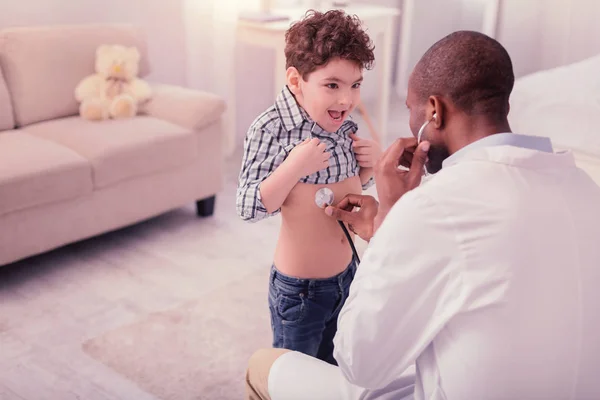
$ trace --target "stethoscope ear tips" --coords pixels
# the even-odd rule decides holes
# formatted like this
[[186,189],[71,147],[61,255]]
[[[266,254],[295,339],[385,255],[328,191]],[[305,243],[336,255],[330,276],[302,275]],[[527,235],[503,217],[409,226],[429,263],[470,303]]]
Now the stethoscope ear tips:
[[419,144],[421,143],[422,135],[426,126],[432,121],[437,119],[437,115],[438,114],[434,113],[431,120],[426,121],[420,128],[417,135],[417,144]]

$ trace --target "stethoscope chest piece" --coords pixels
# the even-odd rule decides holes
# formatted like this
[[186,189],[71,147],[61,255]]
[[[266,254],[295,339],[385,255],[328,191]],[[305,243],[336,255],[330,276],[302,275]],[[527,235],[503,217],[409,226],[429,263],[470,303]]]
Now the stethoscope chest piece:
[[325,207],[333,204],[334,198],[334,194],[332,190],[326,187],[325,187],[318,190],[315,195],[315,201],[316,205],[320,208],[325,208]]
[[[315,202],[318,207],[322,209],[333,204],[334,198],[334,194],[332,190],[326,187],[323,187],[316,192],[315,197]],[[357,263],[360,263],[360,259],[357,252],[352,239],[346,227],[342,221],[337,221],[343,231],[350,246]]]

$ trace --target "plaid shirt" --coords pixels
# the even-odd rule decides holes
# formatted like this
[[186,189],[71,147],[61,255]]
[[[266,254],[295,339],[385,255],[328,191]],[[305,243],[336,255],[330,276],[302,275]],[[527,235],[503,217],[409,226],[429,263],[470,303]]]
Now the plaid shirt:
[[[236,205],[237,211],[241,218],[248,221],[257,221],[279,213],[280,209],[269,214],[261,200],[259,186],[286,158],[294,147],[308,138],[316,138],[327,144],[326,151],[331,153],[328,168],[302,178],[299,182],[313,184],[327,184],[336,183],[359,174],[359,166],[352,148],[352,140],[348,135],[357,131],[357,124],[349,120],[344,121],[339,130],[333,134],[325,131],[309,117],[307,113],[298,104],[292,94],[286,86],[277,98],[275,104],[259,116],[251,125],[244,142],[244,153],[238,185]],[[375,182],[372,178],[363,186],[363,190],[369,187]]]

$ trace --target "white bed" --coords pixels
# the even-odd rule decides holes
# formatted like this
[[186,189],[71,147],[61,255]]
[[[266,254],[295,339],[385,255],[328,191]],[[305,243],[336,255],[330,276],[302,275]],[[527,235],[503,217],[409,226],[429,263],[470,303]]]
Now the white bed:
[[509,119],[513,132],[550,137],[556,150],[572,150],[578,165],[587,172],[600,185],[600,54],[579,62],[531,74],[516,80],[510,103],[511,107]]

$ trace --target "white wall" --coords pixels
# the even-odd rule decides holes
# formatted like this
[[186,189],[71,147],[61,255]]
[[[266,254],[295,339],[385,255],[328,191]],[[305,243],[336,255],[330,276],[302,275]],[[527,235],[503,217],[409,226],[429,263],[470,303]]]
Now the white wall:
[[149,53],[150,60],[154,71],[149,79],[177,85],[186,85],[187,81],[186,68],[186,34],[184,25],[183,4],[182,0],[119,0],[111,0],[123,6],[130,1],[135,4],[136,13],[138,17],[137,21],[145,30],[148,39]]
[[[502,0],[499,15],[497,38],[505,47],[510,54],[513,64],[513,68],[516,76],[522,76],[540,69],[541,50],[540,45],[542,39],[542,35],[552,35],[552,30],[543,31],[541,8],[542,1],[534,0]],[[543,0],[547,4],[548,0]]]
[[[366,103],[373,103],[377,98],[377,88],[378,60],[380,60],[382,56],[381,46],[382,42],[380,37],[371,37],[375,45],[375,66],[373,70],[369,71],[365,71],[364,75],[365,81],[362,86],[361,91],[361,96]],[[402,0],[350,0],[354,4],[364,3],[366,4],[400,8],[402,4]],[[398,43],[400,32],[400,26],[401,16],[396,21],[396,37],[393,42],[394,54],[394,64],[392,68],[393,72],[391,85],[395,80],[398,55]]]
[[[600,1],[596,0],[406,0],[404,6],[404,17],[403,24],[407,24],[402,32],[398,70],[397,92],[401,97],[405,95],[407,79],[414,65],[422,55],[433,43],[452,31],[460,29],[469,29],[480,30],[484,21],[485,5],[498,1],[498,17],[496,31],[496,37],[505,47],[511,56],[516,78],[533,72],[577,61],[600,53]],[[413,10],[407,10],[412,4]]]
[[147,30],[148,39],[149,55],[153,70],[151,76],[147,79],[176,84],[186,84],[185,63],[184,34],[182,21],[181,0],[23,0],[0,0],[0,29],[13,26],[96,23],[131,23],[138,24]]
[[554,67],[581,60],[599,53],[600,49],[600,0],[502,0],[499,24],[498,38],[507,48],[513,59],[516,75],[521,76],[535,71]]
[[457,30],[474,30],[493,34],[487,31],[494,26],[486,26],[488,10],[495,11],[496,0],[405,0],[402,5],[403,12],[401,38],[398,43],[399,49],[398,71],[396,86],[397,94],[401,97],[405,96],[409,76],[415,65],[428,48],[443,37]]
[[403,2],[401,29],[401,37],[398,43],[399,49],[399,58],[396,89],[399,97],[405,96],[408,79],[413,68],[424,53],[431,45],[444,36],[460,28],[461,18],[460,0],[408,0]]

